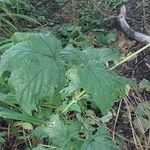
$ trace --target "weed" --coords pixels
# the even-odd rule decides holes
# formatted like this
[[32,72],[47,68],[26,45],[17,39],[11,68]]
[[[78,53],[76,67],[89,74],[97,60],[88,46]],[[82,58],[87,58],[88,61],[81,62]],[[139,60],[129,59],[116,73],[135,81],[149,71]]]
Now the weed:
[[34,18],[27,15],[24,15],[25,12],[22,10],[27,9],[25,10],[29,9],[30,6],[25,2],[24,1],[12,0],[7,0],[5,1],[0,1],[0,10],[1,14],[0,21],[0,29],[3,34],[10,35],[12,32],[17,31],[20,29],[21,23],[20,25],[20,20],[28,20],[26,21],[38,24],[40,23],[35,19]]
[[[1,58],[0,63],[0,116],[2,124],[6,124],[6,127],[1,129],[0,134],[0,147],[8,147],[3,143],[10,142],[9,148],[15,149],[19,148],[23,149],[44,150],[54,149],[61,150],[86,150],[90,149],[99,150],[114,150],[123,148],[122,143],[129,142],[135,145],[136,148],[143,148],[143,140],[145,145],[148,146],[149,140],[146,135],[149,131],[149,103],[145,102],[137,102],[137,105],[131,103],[129,96],[130,89],[136,85],[134,80],[119,75],[114,69],[133,58],[138,54],[142,52],[150,46],[150,43],[136,52],[122,59],[122,55],[119,50],[111,45],[118,37],[114,31],[106,30],[101,28],[97,30],[97,25],[101,20],[99,19],[98,8],[104,7],[100,10],[113,10],[124,1],[123,0],[103,1],[82,1],[74,0],[70,1],[64,0],[55,0],[60,7],[70,6],[68,10],[72,17],[72,22],[65,24],[48,26],[46,21],[46,28],[41,27],[35,30],[39,32],[33,32],[33,29],[28,32],[15,32],[11,38],[1,38],[0,45]],[[9,35],[15,31],[20,30],[21,22],[25,20],[37,23],[33,18],[29,17],[27,13],[31,3],[27,3],[18,0],[6,1],[2,0],[0,7],[2,12],[1,27],[2,32],[9,31]],[[122,114],[129,118],[129,122],[133,138],[133,141],[128,140],[115,132],[123,99],[128,110]],[[144,90],[149,91],[149,80],[144,80],[137,85],[139,86],[136,94],[140,97],[133,96],[135,99],[142,100],[139,93]],[[116,114],[114,131],[111,131],[107,126]],[[117,113],[113,109],[113,105],[121,100]],[[15,140],[15,147],[11,146],[13,140]],[[41,1],[37,5],[44,5]],[[46,10],[42,10],[42,13],[48,12]],[[50,3],[46,1],[46,6]],[[113,138],[110,134],[113,133]]]

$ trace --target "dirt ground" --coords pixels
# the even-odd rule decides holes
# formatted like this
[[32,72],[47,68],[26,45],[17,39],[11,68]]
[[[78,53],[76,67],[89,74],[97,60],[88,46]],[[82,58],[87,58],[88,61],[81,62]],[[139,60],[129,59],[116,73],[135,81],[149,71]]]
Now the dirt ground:
[[[146,2],[145,6],[141,5],[139,1],[140,0],[130,0],[126,3],[127,13],[127,18],[128,22],[131,26],[131,27],[137,31],[145,33],[150,35],[150,0],[144,1]],[[126,63],[119,68],[117,70],[118,73],[124,76],[128,77],[132,77],[136,79],[138,83],[139,82],[144,78],[150,80],[150,50],[146,50],[146,51],[142,53],[135,59],[131,61]],[[57,24],[61,24],[69,22],[73,22],[76,16],[72,16],[72,14],[67,14],[67,11],[63,8],[52,1],[51,2],[47,1],[43,1],[43,2],[39,0],[40,1],[35,3],[33,0],[33,4],[35,7],[35,9],[39,9],[39,13],[44,15],[44,18],[40,18],[48,21],[46,22],[52,22]],[[126,104],[122,102],[119,116],[116,124],[116,128],[115,132],[121,135],[127,139],[128,139],[126,142],[127,146],[122,148],[126,150],[132,150],[136,149],[134,144],[128,141],[133,141],[133,139],[132,130],[126,113],[125,112],[127,111]],[[119,38],[114,44],[119,45],[121,51],[125,53],[127,53],[130,51],[134,52],[135,51],[142,47],[142,45],[134,41],[128,39],[124,34],[119,31],[118,31],[117,27],[114,23],[114,20],[108,20],[107,19],[106,24],[110,21],[111,26],[105,26],[108,28],[114,28],[118,32]],[[9,150],[11,150],[16,143],[15,139],[10,137],[10,141],[7,141],[6,144]],[[142,98],[146,101],[150,101],[150,93],[149,93],[145,91],[141,93]],[[112,131],[115,123],[115,118],[113,118],[108,124],[108,126]],[[133,102],[136,98],[132,95],[136,95],[136,91],[131,91],[130,98]],[[119,7],[118,6],[118,10],[114,10],[111,14],[117,16],[117,12],[119,11]],[[119,108],[119,103],[114,104],[114,108],[117,112],[118,106]],[[2,125],[0,121],[0,127],[4,127],[8,125],[3,124]],[[44,13],[43,8],[44,7],[47,15],[45,17],[45,11]],[[23,148],[24,144],[20,146],[20,150]],[[76,9],[77,6],[71,6],[73,8]],[[70,6],[69,4],[67,7],[69,8]],[[132,117],[134,118],[134,113]]]
[[[136,31],[137,31],[150,35],[150,2],[149,0],[145,1],[145,5],[141,5],[141,3],[137,0],[130,0],[125,4],[127,11],[127,20],[130,26]],[[138,83],[143,79],[145,79],[150,80],[150,48],[138,55],[136,59],[130,61],[124,64],[119,68],[117,70],[120,74],[127,77],[131,77],[136,79]],[[133,141],[133,136],[131,126],[129,122],[129,118],[127,116],[127,109],[126,105],[123,101],[120,107],[120,111],[116,125],[116,133],[117,133],[124,136],[127,140],[126,141],[127,146],[123,147],[122,148],[122,149],[131,150],[137,149],[133,143],[130,141]],[[119,49],[124,53],[134,52],[140,49],[143,45],[140,44],[135,41],[131,40],[128,39],[123,33],[118,30],[118,26],[114,20],[112,18],[111,22],[111,26],[109,22],[109,21],[103,22],[104,26],[108,28],[114,28],[118,31],[119,39],[114,43],[121,48]],[[134,95],[138,94],[134,91],[131,91],[129,98],[129,101],[132,103],[139,101],[137,95],[137,97]],[[139,97],[145,101],[150,101],[150,92],[145,92],[144,90]],[[113,130],[115,122],[115,118],[108,123],[108,127],[112,130]],[[117,15],[119,11],[119,7],[118,6],[118,10],[114,10],[111,15],[117,16]],[[119,108],[119,103],[114,104],[114,108],[117,112],[118,106]],[[149,136],[150,132],[149,129],[145,135]],[[131,117],[134,121],[135,114],[134,116],[134,112]]]
[[[150,1],[145,1],[145,7],[142,7],[138,0],[128,0],[130,1],[126,4],[127,12],[127,18],[128,22],[133,29],[135,30],[146,34],[149,35],[150,31]],[[132,77],[137,79],[137,81],[141,81],[144,78],[148,80],[150,80],[150,50],[148,49],[142,53],[134,60],[127,63],[120,68],[119,71],[123,73],[123,75],[127,76],[128,77]],[[128,50],[133,52],[134,51],[135,51],[142,47],[143,45],[131,40],[128,40],[126,36],[125,38],[126,42],[125,41],[126,46],[124,47],[122,47],[124,52],[128,51]]]

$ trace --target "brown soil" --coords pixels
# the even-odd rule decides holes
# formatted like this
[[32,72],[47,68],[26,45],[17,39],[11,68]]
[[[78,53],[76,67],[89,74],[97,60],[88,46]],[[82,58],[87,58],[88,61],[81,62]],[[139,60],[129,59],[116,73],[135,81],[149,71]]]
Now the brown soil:
[[[147,6],[143,7],[138,0],[128,0],[130,1],[126,3],[127,11],[127,15],[129,24],[137,31],[138,31],[149,34],[148,27],[149,29],[150,23],[150,1],[148,0],[146,2]],[[125,64],[124,64],[119,68],[116,70],[122,75],[128,77],[132,77],[136,79],[139,83],[143,78],[150,80],[150,51],[146,49],[146,51],[142,53],[135,59]],[[75,16],[70,15],[72,14],[67,14],[67,12],[61,7],[52,1],[51,2],[47,1],[43,1],[43,2],[39,0],[39,2],[33,2],[35,9],[43,8],[47,11],[47,15],[43,17],[47,20],[47,22],[55,21],[55,23],[62,24],[67,22],[74,21],[73,20]],[[118,118],[115,132],[121,135],[127,139],[126,144],[127,144],[126,148],[128,148],[125,150],[132,150],[136,149],[134,143],[133,144],[128,141],[133,141],[133,137],[131,127],[128,119],[127,114],[126,104],[123,102],[121,106],[120,112]],[[132,51],[135,51],[139,49],[142,45],[139,44],[134,41],[131,41],[126,38],[122,33],[118,32],[120,38],[116,42],[118,45],[121,41],[125,41],[124,44],[124,48],[121,44],[120,48],[123,52],[128,53],[132,48]],[[14,137],[9,137],[9,140],[4,144],[6,144],[4,150],[11,150],[18,149],[22,150],[23,148],[21,144],[21,141],[17,141]],[[144,100],[150,100],[150,93],[146,92],[142,92],[141,94]],[[115,121],[115,117],[108,123],[108,127],[112,130],[113,130]],[[114,106],[116,113],[118,108],[119,104],[120,103],[116,103]],[[8,130],[7,124],[0,124],[1,127],[6,127]],[[115,9],[115,11],[111,13],[117,16],[117,12]],[[116,28],[113,23],[113,27],[111,24],[111,28]],[[21,146],[17,148],[13,146],[17,146],[17,144]],[[105,23],[108,24],[108,21],[112,21],[113,20],[109,20]],[[131,117],[134,118],[134,112]],[[132,96],[129,97],[133,100]],[[135,92],[133,91],[131,94],[131,95]],[[53,21],[54,18],[58,18],[54,20]],[[76,6],[71,6],[74,7]]]
[[142,1],[140,2],[137,0],[129,0],[129,1],[126,6],[127,8],[127,10],[128,14],[127,12],[128,21],[132,27],[136,30],[140,32],[147,33],[149,33],[148,29],[150,26],[150,2],[149,0],[145,0],[145,5],[143,4],[142,6]]
[[[149,0],[145,1],[145,6],[144,6],[137,0],[129,0],[127,4],[126,2],[127,14],[128,22],[133,29],[140,32],[147,34],[149,34],[150,32],[150,28],[149,30],[150,24],[150,2]],[[137,81],[141,81],[144,78],[150,80],[150,52],[148,49],[143,52],[144,53],[139,54],[137,58],[123,65],[119,68],[119,72],[123,74],[124,76],[128,77],[132,77],[137,79]],[[133,41],[126,38],[128,37],[122,37],[125,39],[120,39],[122,38],[119,34],[119,37],[118,44],[119,44],[123,41],[124,41],[124,43],[125,47],[120,47],[123,52],[127,53],[131,51],[133,52],[136,51],[142,47],[143,45],[140,44],[135,41]],[[123,40],[122,41],[119,41],[119,40]]]

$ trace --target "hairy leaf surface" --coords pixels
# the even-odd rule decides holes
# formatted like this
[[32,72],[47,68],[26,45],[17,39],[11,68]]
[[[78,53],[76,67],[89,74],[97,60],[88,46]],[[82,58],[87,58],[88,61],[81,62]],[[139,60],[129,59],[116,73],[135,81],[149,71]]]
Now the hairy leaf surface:
[[[51,121],[47,122],[47,126],[44,126],[38,127],[32,132],[32,136],[35,136],[41,138],[39,139],[47,137],[51,141],[53,146],[57,146],[58,148],[58,149],[63,147],[64,148],[68,149],[68,144],[72,143],[72,141],[70,141],[71,138],[76,137],[79,132],[81,127],[81,123],[77,121],[72,124],[65,124],[57,114],[53,114],[50,118],[50,120]],[[41,137],[38,136],[40,135]]]
[[106,48],[94,48],[90,47],[83,51],[88,57],[90,61],[95,61],[104,63],[108,63],[110,61],[115,61],[119,59],[119,55],[120,56],[118,51],[114,49]]
[[65,125],[60,119],[58,115],[52,115],[50,120],[48,124],[48,127],[44,129],[45,131],[48,135],[50,139],[53,139],[54,143],[60,146],[61,144],[61,146],[65,145],[68,141],[68,135],[67,126],[65,126]]
[[81,51],[75,48],[70,44],[66,46],[61,53],[61,57],[67,65],[80,65],[82,62],[87,61],[87,56]]
[[108,131],[106,127],[106,125],[102,124],[98,129],[97,133],[89,138],[88,140],[89,141],[85,143],[81,149],[84,150],[117,150],[117,147],[115,143],[113,143],[113,142],[110,138],[109,132]]
[[1,57],[0,67],[0,71],[1,75],[4,71],[10,71],[11,73],[10,79],[9,82],[10,85],[15,91],[17,99],[20,104],[22,108],[26,113],[31,114],[31,110],[36,110],[36,106],[40,100],[44,98],[49,98],[50,100],[54,93],[55,89],[58,89],[62,87],[64,79],[64,67],[60,58],[59,59],[59,54],[61,49],[61,45],[60,41],[55,38],[51,33],[45,34],[38,33],[33,34],[32,32],[29,39],[21,42],[13,46],[4,53]]
[[79,77],[81,81],[81,83],[84,89],[86,90],[92,95],[93,99],[99,108],[101,109],[102,113],[107,113],[107,112],[111,107],[115,101],[124,96],[125,96],[125,85],[127,84],[127,80],[126,79],[107,69],[103,64],[99,63],[88,63],[90,64],[85,64],[79,68]]

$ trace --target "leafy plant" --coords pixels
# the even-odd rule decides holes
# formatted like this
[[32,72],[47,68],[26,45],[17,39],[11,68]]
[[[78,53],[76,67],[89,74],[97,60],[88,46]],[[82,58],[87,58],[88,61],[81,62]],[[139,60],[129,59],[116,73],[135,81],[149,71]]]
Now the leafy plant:
[[5,141],[4,136],[5,136],[5,132],[0,132],[0,143],[1,143]]
[[0,3],[0,13],[1,11],[0,24],[1,32],[2,32],[8,35],[12,32],[14,31],[18,31],[20,27],[21,23],[20,25],[20,20],[26,20],[26,21],[38,24],[40,23],[35,19],[33,17],[29,17],[31,16],[25,14],[24,9],[29,9],[29,4],[28,6],[27,1],[11,0],[1,0]]
[[[119,76],[113,72],[108,70],[104,64],[105,62],[111,60],[111,58],[108,59],[109,53],[102,59],[96,58],[96,63],[94,57],[91,59],[88,55],[88,51],[81,51],[74,49],[70,48],[66,48],[61,52],[62,48],[60,42],[51,34],[40,34],[36,33],[26,34],[27,33],[21,34],[18,33],[13,36],[13,38],[17,44],[13,46],[4,53],[1,58],[1,63],[0,70],[2,75],[4,71],[10,71],[11,75],[9,79],[9,85],[15,94],[16,99],[16,103],[20,102],[21,107],[26,113],[31,114],[31,110],[37,110],[37,104],[44,98],[51,100],[55,92],[60,90],[63,86],[64,78],[64,65],[61,61],[71,61],[67,63],[78,64],[79,78],[83,87],[93,96],[94,100],[98,105],[102,109],[106,110],[110,108],[109,104],[118,99],[118,98],[124,96],[120,93],[125,93],[125,85],[127,84],[127,80],[124,78]],[[98,104],[99,99],[102,99],[105,103],[105,101],[110,100],[107,105],[101,106],[104,104]],[[97,88],[101,91],[98,92],[93,89]],[[63,59],[61,59],[60,54],[62,55]],[[99,49],[99,53],[103,50]],[[36,48],[38,44],[38,49]]]
[[105,0],[105,5],[108,7],[112,7],[113,9],[116,8],[116,7],[124,2],[127,2],[129,0]]
[[[36,110],[36,105],[38,102],[38,100],[42,100],[44,98],[50,98],[54,95],[55,89],[58,89],[62,87],[64,75],[64,68],[59,56],[59,52],[61,48],[61,44],[60,43],[56,38],[49,34],[45,35],[39,34],[23,34],[22,39],[23,41],[23,39],[26,41],[20,42],[18,41],[21,36],[17,34],[13,37],[18,43],[12,47],[2,55],[1,60],[2,65],[1,66],[1,74],[5,71],[9,71],[11,72],[11,76],[9,80],[10,87],[15,91],[16,102],[20,102],[22,109],[29,114],[30,114],[32,110]],[[37,47],[38,43],[39,44],[40,44],[38,50]],[[24,55],[19,55],[22,53]],[[17,63],[20,62],[20,64]]]
[[142,89],[146,89],[144,90],[150,91],[150,81],[145,79],[144,79],[139,83],[139,87]]
[[88,141],[87,143],[83,145],[82,149],[85,150],[91,149],[98,150],[113,150],[111,149],[116,150],[117,148],[117,147],[110,138],[110,136],[105,124],[102,124],[97,130],[96,134],[95,135],[91,135],[87,141]]
[[96,150],[111,149],[117,149],[117,147],[113,141],[111,139],[108,131],[106,125],[101,125],[97,130],[96,134],[93,135],[92,132],[87,129],[85,129],[87,135],[85,135],[86,140],[81,139],[78,134],[81,130],[82,124],[77,122],[71,125],[66,125],[62,122],[58,116],[59,115],[53,115],[49,123],[48,127],[37,128],[33,133],[35,137],[36,134],[39,135],[39,131],[43,133],[45,137],[49,137],[49,140],[52,140],[53,145],[51,146],[55,149],[66,150],[72,149],[71,150],[81,149],[82,150],[92,149]]
[[134,111],[137,117],[134,121],[135,128],[136,126],[140,131],[143,135],[149,128],[150,126],[150,117],[149,119],[150,113],[150,103],[148,102],[144,102],[138,105],[138,106],[134,108]]
[[[8,101],[15,106],[19,106],[20,108],[19,112],[1,109],[0,113],[0,117],[28,122],[39,125],[33,132],[32,136],[40,138],[48,138],[50,147],[53,146],[54,149],[60,149],[69,150],[71,146],[73,150],[81,146],[81,150],[88,149],[98,149],[97,145],[101,144],[101,149],[116,149],[116,146],[111,139],[105,125],[100,126],[93,134],[95,129],[82,118],[81,112],[85,113],[86,109],[83,101],[90,101],[100,109],[103,114],[107,114],[108,113],[115,101],[122,99],[126,94],[126,87],[129,83],[129,79],[120,76],[109,68],[109,62],[116,62],[119,57],[119,53],[109,48],[95,48],[91,47],[80,50],[68,44],[64,49],[61,43],[51,32],[46,34],[40,33],[15,33],[10,40],[12,45],[2,54],[0,64],[0,74],[3,80],[7,81],[5,85],[1,87],[1,97],[0,101],[3,103],[8,103]],[[77,120],[70,121],[63,115],[71,112],[76,116]],[[6,93],[2,92],[5,86],[9,87]],[[48,147],[40,146],[41,149]],[[5,72],[8,72],[7,79]]]
[[[114,46],[119,44],[124,38],[117,36],[117,31],[107,29],[114,24],[109,23],[114,20],[117,7],[128,0],[103,0],[99,1],[93,0],[53,0],[49,1],[45,0],[20,0],[0,0],[0,33],[2,37],[0,37],[0,140],[0,149],[52,150],[113,150],[128,149],[132,148],[141,149],[149,148],[150,106],[148,99],[150,88],[150,84],[149,80],[145,79],[138,83],[137,88],[128,93],[134,81],[121,76],[122,73],[130,73],[131,69],[127,66],[127,70],[122,72],[122,68],[126,68],[126,64],[117,70],[116,68],[126,62],[131,60],[150,46],[149,44],[134,53],[123,58],[120,50]],[[146,1],[142,0],[137,3],[141,7],[149,6]],[[124,129],[119,126],[120,120],[123,125]],[[19,33],[23,31],[27,31],[30,33]],[[38,27],[39,21],[43,25]],[[52,30],[56,37],[49,31]],[[128,6],[133,5],[129,1]],[[143,10],[147,13],[147,7]],[[143,63],[137,67],[143,67]],[[134,75],[139,72],[135,70]],[[137,61],[142,58],[141,55]]]
[[55,0],[58,4],[63,5],[69,1],[67,0]]

